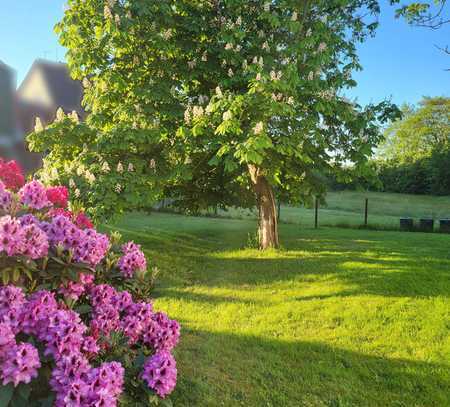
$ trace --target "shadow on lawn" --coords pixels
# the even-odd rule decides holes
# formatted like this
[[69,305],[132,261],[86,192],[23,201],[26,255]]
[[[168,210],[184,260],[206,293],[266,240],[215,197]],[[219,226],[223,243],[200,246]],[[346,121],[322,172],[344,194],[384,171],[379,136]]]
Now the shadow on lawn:
[[263,339],[259,337],[191,330],[183,328],[182,342],[177,351],[179,367],[179,383],[174,396],[175,406],[211,406],[215,405],[234,406],[334,406],[338,407],[353,406],[369,406],[440,407],[450,405],[450,394],[447,389],[450,384],[450,366],[370,356],[351,351],[331,347],[322,343],[299,342],[285,342],[274,339]]
[[[205,219],[179,217],[181,222],[189,222],[179,231],[164,231],[161,225],[134,229],[119,227],[119,231],[143,244],[150,258],[155,257],[170,286],[187,286],[200,284],[212,287],[244,287],[286,281],[306,282],[336,279],[348,285],[348,289],[334,295],[342,296],[368,294],[388,296],[409,296],[413,297],[450,296],[450,241],[447,236],[390,232],[340,230],[338,239],[335,230],[298,230],[295,226],[283,225],[285,250],[266,255],[257,250],[241,252],[236,245],[236,233],[245,234],[233,221],[224,232],[215,222],[202,229],[200,222]],[[193,226],[192,234],[186,232],[191,222]],[[176,258],[177,277],[172,272]]]
[[247,251],[244,255],[223,252],[207,253],[209,274],[200,283],[212,286],[236,286],[262,284],[292,280],[303,282],[337,279],[350,287],[340,295],[352,295],[371,294],[387,296],[408,296],[413,297],[450,296],[450,259],[449,255],[450,239],[447,246],[435,246],[433,241],[422,241],[422,247],[415,246],[419,241],[400,244],[393,239],[374,239],[369,241],[341,240],[324,240],[296,239],[294,244],[290,240],[288,248],[274,256],[263,256],[256,250],[252,258]]

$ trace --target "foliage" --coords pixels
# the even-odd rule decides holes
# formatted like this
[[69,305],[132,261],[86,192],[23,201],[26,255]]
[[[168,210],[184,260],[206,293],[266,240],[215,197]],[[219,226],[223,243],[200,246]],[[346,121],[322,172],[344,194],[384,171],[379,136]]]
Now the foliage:
[[448,178],[448,169],[450,165],[450,97],[437,97],[433,98],[426,98],[420,102],[419,107],[403,106],[403,119],[395,122],[386,130],[384,143],[380,148],[377,159],[374,163],[385,191],[421,194],[445,195],[450,193]]
[[84,213],[68,211],[68,190],[64,187],[46,187],[38,181],[30,181],[16,191],[0,181],[0,381],[0,400],[2,406],[44,406],[48,405],[109,406],[171,405],[165,398],[175,387],[177,374],[176,363],[170,352],[179,340],[179,325],[161,312],[154,311],[151,302],[145,302],[156,272],[146,272],[147,262],[140,246],[132,242],[119,245],[120,235],[115,232],[109,237],[96,231]]
[[[90,113],[86,124],[70,123],[70,119],[59,120],[44,130],[28,136],[33,151],[50,151],[44,162],[43,177],[53,177],[52,182],[71,179],[73,188],[95,217],[104,217],[149,204],[160,197],[162,191],[178,200],[180,205],[194,209],[239,203],[240,197],[248,197],[250,185],[249,166],[254,167],[270,186],[294,202],[325,192],[318,173],[339,172],[343,164],[353,163],[358,172],[364,174],[367,170],[367,158],[381,139],[377,125],[397,116],[397,109],[388,102],[362,107],[341,97],[344,90],[356,85],[351,73],[360,68],[355,45],[374,33],[379,6],[376,0],[321,0],[301,3],[289,0],[267,2],[238,0],[146,2],[81,0],[70,0],[63,19],[56,27],[62,45],[68,49],[67,57],[73,77],[82,81],[86,85],[84,103]],[[83,187],[86,173],[92,180],[92,188]],[[134,167],[131,173],[127,171],[129,162]],[[103,167],[111,169],[106,175]]]
[[433,98],[424,98],[417,107],[407,105],[402,107],[403,114],[403,118],[395,122],[386,129],[385,136],[385,142],[380,148],[380,152],[379,156],[387,160],[391,160],[401,164],[414,161],[431,155],[433,151],[442,151],[450,146],[450,97],[435,97]]

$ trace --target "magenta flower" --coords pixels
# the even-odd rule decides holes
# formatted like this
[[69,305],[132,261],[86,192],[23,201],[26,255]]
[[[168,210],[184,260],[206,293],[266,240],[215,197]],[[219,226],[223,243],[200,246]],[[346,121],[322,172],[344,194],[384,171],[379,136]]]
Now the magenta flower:
[[10,348],[16,345],[15,339],[15,335],[9,324],[3,322],[1,323],[0,324],[0,363],[2,359],[3,359]]
[[145,361],[142,377],[147,384],[149,388],[153,389],[161,398],[164,398],[174,390],[177,378],[177,373],[176,362],[172,355],[167,351],[160,351]]
[[74,247],[74,257],[75,261],[88,264],[92,266],[95,266],[101,262],[105,256],[108,250],[110,245],[108,237],[106,235],[98,233],[93,229],[87,229],[85,230],[80,230],[81,235],[81,239],[78,245]]
[[25,235],[23,247],[20,253],[32,259],[36,259],[41,258],[47,256],[48,252],[49,244],[47,234],[40,229],[37,225],[31,224],[23,227],[24,237]]
[[5,184],[1,181],[0,182],[0,209],[7,212],[11,209],[12,198],[12,194],[8,191],[7,192]]
[[24,238],[25,238],[23,229],[19,221],[12,217],[8,215],[0,218],[0,254],[3,250],[9,256],[13,256],[21,253],[24,243]]
[[34,180],[26,184],[21,188],[19,192],[20,202],[24,205],[37,210],[47,207],[51,206],[51,202],[47,199],[46,189],[43,184],[38,181]]
[[54,205],[61,208],[67,208],[69,194],[68,189],[64,186],[57,186],[55,187],[51,187],[47,188],[46,193],[47,199]]
[[118,262],[118,266],[122,274],[127,278],[131,278],[136,271],[142,271],[146,270],[147,265],[145,255],[140,249],[136,248],[133,250],[129,250],[120,258]]
[[37,377],[38,373],[37,369],[41,366],[37,349],[33,345],[26,343],[21,343],[11,347],[7,352],[4,360],[1,366],[1,372],[0,374],[3,381],[3,386],[11,382],[15,387],[20,383],[29,383],[33,377]]

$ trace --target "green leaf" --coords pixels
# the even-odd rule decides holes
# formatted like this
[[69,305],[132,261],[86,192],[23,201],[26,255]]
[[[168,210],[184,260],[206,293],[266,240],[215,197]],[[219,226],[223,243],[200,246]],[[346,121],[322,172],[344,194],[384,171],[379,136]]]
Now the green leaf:
[[9,403],[12,398],[14,392],[14,388],[12,384],[10,382],[8,385],[4,386],[0,386],[0,406],[5,407],[9,405]]

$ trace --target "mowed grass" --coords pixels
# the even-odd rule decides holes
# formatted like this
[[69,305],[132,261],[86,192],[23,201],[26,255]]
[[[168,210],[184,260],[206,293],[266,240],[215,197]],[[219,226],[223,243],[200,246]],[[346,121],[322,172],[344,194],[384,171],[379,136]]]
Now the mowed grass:
[[386,232],[331,228],[315,230],[286,224],[280,226],[284,250],[263,252],[244,248],[247,235],[255,226],[253,221],[187,217],[164,214],[141,215],[133,213],[115,226],[126,237],[142,244],[151,264],[159,266],[161,273],[154,293],[155,308],[163,310],[182,324],[182,339],[176,350],[179,370],[178,386],[172,397],[175,406],[405,406],[450,406],[450,235]]
[[[434,196],[401,194],[377,192],[341,191],[339,192],[328,192],[326,199],[326,204],[319,209],[319,223],[323,226],[344,226],[353,227],[362,225],[364,221],[365,199],[369,198],[369,208],[368,215],[369,226],[392,229],[399,228],[399,217],[411,217],[417,220],[421,218],[432,218],[436,220],[450,218],[450,196],[438,197]],[[298,224],[307,227],[314,226],[314,208],[282,206],[281,213],[282,222]],[[249,219],[256,218],[257,212],[254,210],[231,209],[219,212],[219,216],[243,219]],[[438,221],[435,226],[438,228]]]

